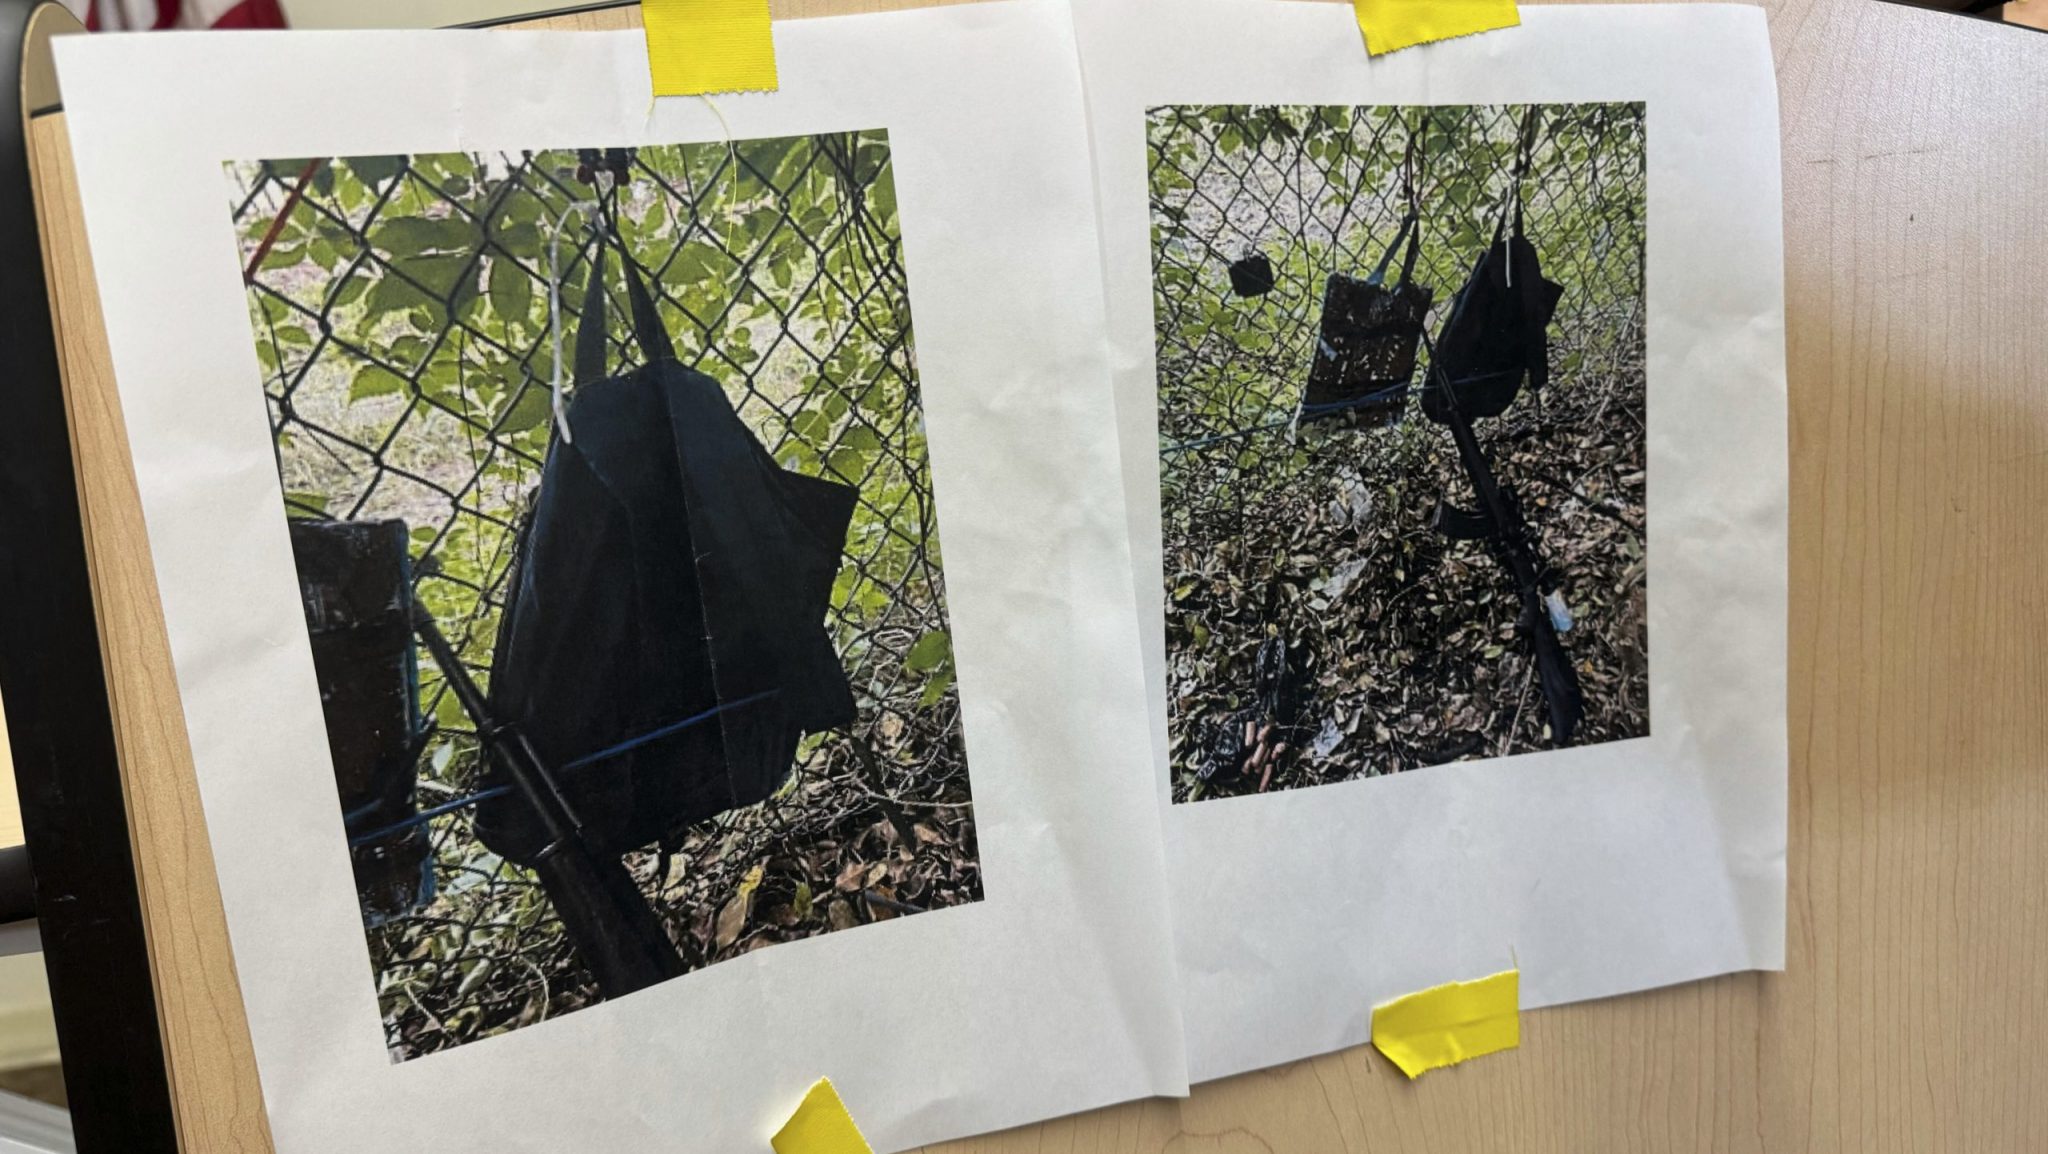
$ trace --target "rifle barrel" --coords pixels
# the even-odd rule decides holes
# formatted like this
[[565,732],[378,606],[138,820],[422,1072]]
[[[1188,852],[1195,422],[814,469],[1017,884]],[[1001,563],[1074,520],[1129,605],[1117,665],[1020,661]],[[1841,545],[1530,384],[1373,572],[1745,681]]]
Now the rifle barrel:
[[426,608],[415,600],[412,623],[462,707],[475,724],[487,757],[503,769],[540,819],[548,838],[531,865],[562,922],[564,930],[607,998],[619,996],[683,973],[683,961],[659,918],[618,857],[601,853],[591,845],[582,823],[555,778],[516,725],[500,721]]
[[1527,528],[1515,506],[1506,499],[1447,378],[1436,365],[1433,347],[1430,371],[1445,395],[1448,422],[1463,463],[1484,511],[1496,528],[1497,555],[1509,570],[1521,603],[1520,624],[1532,646],[1550,718],[1553,744],[1567,744],[1583,707],[1575,674],[1541,597],[1540,568]]

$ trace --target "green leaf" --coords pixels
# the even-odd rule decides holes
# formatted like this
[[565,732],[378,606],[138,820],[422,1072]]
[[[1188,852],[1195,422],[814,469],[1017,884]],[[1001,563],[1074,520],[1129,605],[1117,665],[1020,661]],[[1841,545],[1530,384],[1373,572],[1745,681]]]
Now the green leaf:
[[914,673],[931,672],[950,662],[952,655],[949,632],[943,630],[932,630],[921,635],[904,656],[904,669]]
[[265,270],[288,268],[298,265],[305,259],[305,249],[300,246],[275,246],[266,253],[260,267]]
[[[519,257],[538,262],[543,255],[542,236],[538,224],[531,222],[515,222],[504,227],[495,234],[496,243],[503,249]],[[569,254],[569,245],[563,244],[562,251],[565,262]]]
[[814,442],[822,442],[830,435],[832,419],[825,414],[816,410],[805,410],[792,419],[790,426],[792,431],[801,437]]
[[335,291],[330,307],[335,308],[345,307],[362,297],[364,292],[373,282],[373,278],[358,270],[350,274],[347,280],[343,281]]
[[502,433],[518,433],[534,428],[550,418],[552,407],[552,396],[549,389],[538,385],[530,385],[519,393],[518,397],[504,415],[498,426]]
[[433,297],[402,277],[387,273],[377,279],[369,290],[366,302],[371,315],[376,318],[389,313],[401,312],[416,305],[437,303]]
[[510,258],[500,255],[492,258],[489,279],[489,294],[492,307],[500,318],[507,321],[525,322],[530,316],[533,298],[533,285],[531,277]]
[[680,248],[675,260],[671,279],[681,286],[689,287],[716,280],[713,273],[714,265],[726,264],[726,258],[711,246],[698,242],[692,242]]
[[373,156],[369,157],[344,157],[341,161],[358,180],[374,191],[384,181],[403,171],[407,162],[404,156]]
[[927,707],[937,704],[954,682],[954,675],[950,667],[934,675],[926,684],[920,696],[920,705]]
[[400,259],[431,253],[466,253],[474,247],[479,238],[473,225],[466,220],[455,217],[433,218],[421,216],[403,216],[383,219],[371,233],[372,243]]
[[898,215],[896,194],[892,174],[883,173],[868,190],[868,204],[883,228],[893,234],[897,227]]
[[397,393],[407,387],[404,379],[379,365],[371,364],[363,366],[350,383],[349,398],[351,403],[372,397]]
[[443,349],[443,355],[435,358],[417,374],[417,384],[421,395],[445,405],[459,412],[467,413],[470,406],[463,387],[464,378],[456,360]]
[[858,484],[866,468],[867,455],[857,450],[841,448],[831,452],[827,458],[827,468],[849,483]]

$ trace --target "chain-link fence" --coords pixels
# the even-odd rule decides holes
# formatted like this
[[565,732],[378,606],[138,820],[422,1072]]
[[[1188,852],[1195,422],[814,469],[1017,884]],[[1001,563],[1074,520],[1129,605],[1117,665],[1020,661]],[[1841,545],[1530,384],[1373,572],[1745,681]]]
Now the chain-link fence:
[[[401,518],[409,528],[416,594],[477,680],[486,682],[519,526],[533,498],[550,440],[558,349],[571,346],[598,242],[596,196],[615,187],[617,240],[646,271],[679,359],[721,381],[737,413],[783,467],[857,486],[859,497],[827,621],[860,706],[853,726],[804,739],[792,780],[767,802],[717,817],[626,860],[691,968],[769,944],[980,898],[980,883],[886,134],[871,132],[636,149],[261,161],[229,165],[255,333],[290,516],[360,521]],[[421,649],[418,803],[430,819],[435,893],[424,907],[387,920],[365,911],[370,953],[395,1061],[555,1016],[599,997],[532,874],[489,853],[473,831],[471,798],[484,767],[472,723]],[[617,260],[607,280],[613,367],[637,364]]]
[[[1382,264],[1414,197],[1421,232],[1412,280],[1435,291],[1424,330],[1434,334],[1459,287],[1516,203],[1514,172],[1525,130],[1534,135],[1519,199],[1527,234],[1564,294],[1548,334],[1553,382],[1479,431],[1551,562],[1571,653],[1589,698],[1582,743],[1647,733],[1644,564],[1644,123],[1640,104],[1396,107],[1177,106],[1154,109],[1149,122],[1160,437],[1176,799],[1309,784],[1544,746],[1543,709],[1530,705],[1530,665],[1515,637],[1513,601],[1481,544],[1441,540],[1427,522],[1439,494],[1473,503],[1449,435],[1419,413],[1428,350],[1392,422],[1338,418],[1296,423],[1332,275],[1364,278]],[[1294,710],[1262,744],[1282,746],[1269,773],[1230,783],[1204,775],[1211,746],[1240,743],[1248,705],[1268,690],[1256,654],[1275,637],[1286,647]],[[1385,270],[1398,280],[1399,252]]]

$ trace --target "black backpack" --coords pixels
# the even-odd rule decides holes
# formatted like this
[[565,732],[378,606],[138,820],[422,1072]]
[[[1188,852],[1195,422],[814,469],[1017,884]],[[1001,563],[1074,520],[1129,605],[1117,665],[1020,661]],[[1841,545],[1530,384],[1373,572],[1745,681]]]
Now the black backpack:
[[[607,377],[603,239],[599,240],[576,342],[575,391],[566,411],[569,436],[557,431],[518,541],[487,689],[494,722],[516,725],[550,775],[593,851],[612,855],[670,840],[689,824],[769,797],[786,781],[801,735],[850,723],[856,714],[850,686],[824,625],[857,493],[852,487],[784,470],[761,446],[714,379],[679,364],[637,267],[624,256],[632,329],[645,364]],[[486,847],[528,865],[552,839],[531,804],[514,790],[478,804],[475,829]],[[484,789],[508,783],[495,764],[485,772]]]
[[[1440,372],[1458,406],[1469,420],[1501,415],[1515,399],[1526,377],[1531,389],[1538,392],[1548,383],[1548,328],[1563,292],[1562,286],[1543,277],[1535,246],[1524,235],[1520,205],[1514,210],[1512,233],[1497,225],[1494,240],[1478,258],[1468,279],[1460,290],[1432,348],[1432,376]],[[1441,388],[1423,390],[1424,415],[1441,424],[1448,420],[1447,398]]]

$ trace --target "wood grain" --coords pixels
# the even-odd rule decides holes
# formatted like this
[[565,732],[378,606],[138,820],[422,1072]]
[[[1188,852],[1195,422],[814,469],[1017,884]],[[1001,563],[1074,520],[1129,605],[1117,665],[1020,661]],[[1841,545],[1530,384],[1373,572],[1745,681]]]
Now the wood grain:
[[31,120],[28,144],[68,409],[110,699],[176,1121],[185,1151],[255,1154],[272,1150],[175,679],[107,346],[62,114]]
[[[2002,1152],[2048,1149],[2048,1105],[2034,1048],[2048,1023],[2048,774],[2040,763],[2048,735],[2048,363],[2048,217],[2030,195],[2048,168],[2048,39],[1989,23],[1862,0],[1783,0],[1769,8],[1783,104],[1792,474],[1790,963],[1785,975],[1744,975],[1526,1015],[1522,1049],[1408,1082],[1367,1050],[1352,1050],[1200,1087],[1185,1102],[1147,1101],[929,1149],[932,1154],[1203,1154],[1428,1151]],[[187,1150],[266,1150],[254,1075],[119,430],[73,208],[55,197],[51,247],[72,266],[59,287],[87,499],[145,895]],[[776,0],[782,18],[906,6],[896,0]],[[618,10],[553,19],[552,28],[620,27],[635,14]],[[45,182],[59,178],[60,143],[38,137]]]

